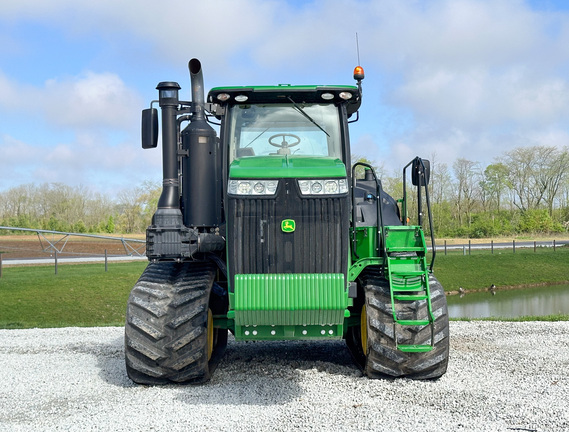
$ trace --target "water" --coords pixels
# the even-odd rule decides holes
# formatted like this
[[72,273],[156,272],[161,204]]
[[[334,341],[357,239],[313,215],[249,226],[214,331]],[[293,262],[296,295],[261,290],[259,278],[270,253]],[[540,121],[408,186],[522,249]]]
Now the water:
[[497,290],[495,295],[488,291],[465,294],[461,299],[459,295],[447,296],[449,318],[476,318],[499,317],[509,318],[527,316],[541,316],[555,314],[569,314],[569,285],[553,285],[510,290]]

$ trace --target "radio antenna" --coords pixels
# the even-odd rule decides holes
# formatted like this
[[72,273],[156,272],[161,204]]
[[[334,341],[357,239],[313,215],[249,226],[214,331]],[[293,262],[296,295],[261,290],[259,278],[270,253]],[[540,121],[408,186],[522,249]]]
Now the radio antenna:
[[357,55],[358,65],[361,65],[360,60],[359,43],[358,37],[358,33],[357,32],[355,33],[356,39],[356,43]]

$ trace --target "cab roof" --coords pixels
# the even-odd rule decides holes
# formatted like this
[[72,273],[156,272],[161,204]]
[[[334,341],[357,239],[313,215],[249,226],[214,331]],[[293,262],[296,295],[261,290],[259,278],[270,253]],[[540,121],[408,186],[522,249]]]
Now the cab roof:
[[[288,98],[290,98],[296,103],[314,103],[355,102],[360,99],[359,89],[355,86],[331,86],[301,85],[296,86],[285,84],[274,86],[253,86],[231,87],[217,87],[210,90],[207,100],[212,103],[231,104],[235,104],[244,103],[248,104],[255,103],[284,103],[289,102]],[[347,100],[340,97],[341,92],[349,92],[352,96]],[[327,99],[321,96],[326,94],[333,95]],[[220,95],[229,95],[225,96],[220,97]]]

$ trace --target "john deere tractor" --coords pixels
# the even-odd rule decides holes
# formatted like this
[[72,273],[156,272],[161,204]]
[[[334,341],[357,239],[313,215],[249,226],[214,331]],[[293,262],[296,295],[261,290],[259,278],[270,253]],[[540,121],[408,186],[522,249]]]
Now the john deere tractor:
[[[386,194],[373,167],[364,163],[351,164],[348,123],[357,120],[362,98],[363,68],[355,68],[356,85],[216,87],[204,97],[201,61],[193,58],[189,63],[192,101],[179,100],[180,86],[174,82],[158,83],[163,165],[163,189],[147,235],[148,266],[133,289],[128,300],[125,333],[126,368],[130,379],[140,384],[199,383],[209,379],[221,359],[231,331],[236,341],[344,339],[356,363],[368,377],[403,377],[433,379],[442,376],[447,369],[449,346],[448,317],[444,290],[432,274],[435,247],[433,237],[429,255],[422,226],[424,218],[432,227],[428,196],[429,162],[417,157],[403,169],[404,193],[399,201]],[[142,112],[142,148],[155,148],[158,143],[158,111],[153,104]],[[408,207],[418,211],[410,225]],[[219,125],[219,138],[211,124]]]

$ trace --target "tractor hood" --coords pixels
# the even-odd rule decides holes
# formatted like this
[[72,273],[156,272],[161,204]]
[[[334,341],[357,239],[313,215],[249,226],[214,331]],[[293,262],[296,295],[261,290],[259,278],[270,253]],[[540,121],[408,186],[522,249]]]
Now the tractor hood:
[[323,157],[319,158],[300,156],[294,156],[286,155],[284,156],[264,156],[243,158],[233,161],[230,166],[229,175],[230,178],[323,178],[346,177],[346,167],[340,159]]

